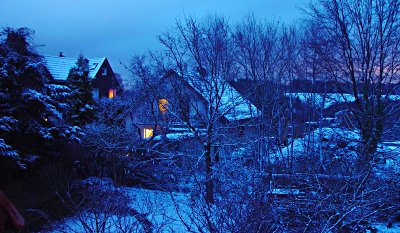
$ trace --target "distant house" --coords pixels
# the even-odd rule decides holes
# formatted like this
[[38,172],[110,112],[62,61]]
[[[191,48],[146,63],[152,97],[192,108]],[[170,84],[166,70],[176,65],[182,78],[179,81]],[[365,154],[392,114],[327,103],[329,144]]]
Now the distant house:
[[[88,59],[89,67],[89,77],[91,80],[93,96],[94,99],[98,99],[104,97],[109,98],[113,98],[119,95],[120,89],[120,85],[106,57],[102,58],[92,58]],[[69,72],[76,64],[77,58],[64,57],[61,53],[60,56],[44,56],[44,60],[46,64],[48,70],[53,78],[54,83],[59,84],[66,84],[67,79]]]
[[[191,73],[183,76],[174,71],[170,71],[158,82],[157,87],[156,94],[142,101],[136,108],[132,117],[132,122],[139,128],[141,137],[146,138],[163,134],[165,134],[166,138],[172,140],[186,138],[193,136],[189,131],[187,123],[199,129],[204,128],[206,119],[212,115],[216,116],[217,124],[227,130],[232,129],[231,131],[242,136],[254,130],[252,123],[259,115],[258,109],[227,82],[220,79],[210,80],[210,77],[201,76],[197,73]],[[209,112],[215,110],[215,114]]]

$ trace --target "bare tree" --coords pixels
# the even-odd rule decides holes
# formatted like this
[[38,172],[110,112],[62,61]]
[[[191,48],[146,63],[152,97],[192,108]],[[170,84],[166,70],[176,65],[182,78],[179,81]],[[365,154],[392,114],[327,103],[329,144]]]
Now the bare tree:
[[[174,99],[178,101],[175,105],[177,111],[171,113],[178,117],[195,136],[204,148],[203,154],[205,165],[205,198],[208,203],[214,203],[213,163],[214,165],[213,151],[216,151],[219,134],[219,125],[224,113],[228,111],[233,106],[224,106],[222,98],[227,87],[227,82],[232,76],[233,71],[232,67],[230,35],[230,30],[226,19],[221,17],[210,17],[200,22],[193,18],[187,18],[182,22],[177,22],[175,31],[160,36],[160,42],[165,46],[166,54],[173,69],[177,71],[171,75],[178,75],[183,78],[202,94],[205,101],[200,104],[191,104],[187,108],[186,114],[182,114],[184,112],[181,105],[188,100],[182,92],[180,83],[175,84]],[[200,132],[199,125],[203,125],[205,133]],[[193,115],[197,116],[197,121],[192,121]]]
[[340,83],[349,82],[351,86],[351,92],[355,100],[355,107],[352,109],[362,136],[362,147],[360,153],[360,161],[369,162],[374,159],[373,155],[382,136],[384,130],[390,96],[395,90],[398,82],[400,30],[399,12],[400,2],[396,0],[372,0],[368,1],[344,0],[320,0],[310,4],[308,13],[311,21],[318,25],[317,38],[315,42],[316,50],[319,54],[325,70]]
[[235,81],[240,84],[244,83],[248,84],[240,88],[247,93],[246,97],[256,104],[262,117],[259,118],[259,137],[256,143],[256,152],[259,156],[259,170],[262,171],[265,164],[269,159],[269,153],[271,149],[271,144],[270,137],[278,134],[275,129],[275,124],[281,116],[282,110],[278,103],[283,95],[283,90],[279,88],[280,84],[276,74],[280,64],[280,60],[278,55],[280,46],[278,42],[280,36],[279,23],[258,21],[254,15],[247,15],[241,23],[234,28],[233,36],[235,55],[233,58],[238,69],[240,79]]

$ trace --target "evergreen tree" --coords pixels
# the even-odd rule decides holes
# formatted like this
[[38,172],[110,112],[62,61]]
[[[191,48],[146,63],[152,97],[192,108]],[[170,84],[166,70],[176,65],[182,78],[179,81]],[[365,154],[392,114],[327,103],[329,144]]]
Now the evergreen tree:
[[53,98],[49,93],[52,87],[45,82],[51,77],[45,66],[42,58],[34,49],[30,44],[31,43],[33,31],[26,28],[13,29],[7,28],[0,32],[0,174],[2,178],[18,165],[21,168],[26,168],[29,163],[42,156],[52,152],[48,149],[56,139],[63,135],[55,125],[61,120],[62,116],[61,112],[63,105]]
[[76,66],[71,69],[67,79],[68,87],[73,91],[71,92],[70,105],[69,120],[71,124],[79,126],[84,126],[84,125],[93,121],[95,117],[94,100],[93,102],[91,83],[89,76],[89,67],[88,60],[83,57],[85,56],[80,55],[77,61]]

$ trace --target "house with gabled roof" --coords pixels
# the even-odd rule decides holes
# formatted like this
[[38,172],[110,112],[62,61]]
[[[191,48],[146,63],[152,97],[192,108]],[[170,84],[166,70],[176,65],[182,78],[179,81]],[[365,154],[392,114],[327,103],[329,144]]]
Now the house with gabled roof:
[[[249,100],[244,97],[233,87],[226,81],[219,79],[215,79],[214,81],[206,80],[210,77],[203,77],[195,73],[189,73],[183,77],[180,76],[185,82],[189,88],[191,88],[197,92],[204,101],[211,102],[211,104],[214,108],[218,108],[219,113],[224,120],[230,122],[242,121],[247,121],[253,119],[259,115],[259,111]],[[216,90],[211,90],[214,88]],[[213,99],[213,95],[215,95]]]
[[247,99],[242,95],[226,81],[216,78],[211,81],[211,77],[203,76],[195,72],[181,75],[177,72],[170,70],[157,84],[157,90],[153,90],[155,94],[148,99],[141,102],[134,111],[132,118],[132,123],[138,127],[142,138],[160,138],[161,134],[166,134],[166,139],[178,139],[187,138],[194,135],[186,130],[188,125],[196,127],[201,133],[201,128],[205,126],[205,121],[210,120],[205,118],[213,117],[221,127],[227,128],[231,127],[233,131],[244,135],[249,128],[253,128],[255,120],[260,116],[259,110]]
[[[94,99],[98,99],[104,97],[109,98],[113,98],[120,94],[120,84],[107,59],[108,58],[102,57],[104,58],[92,58],[88,59],[89,69],[89,77],[91,81],[93,96]],[[44,60],[47,68],[53,79],[52,81],[56,84],[66,85],[67,78],[71,68],[75,67],[78,58],[72,58],[63,56],[60,52],[60,56],[44,56]]]

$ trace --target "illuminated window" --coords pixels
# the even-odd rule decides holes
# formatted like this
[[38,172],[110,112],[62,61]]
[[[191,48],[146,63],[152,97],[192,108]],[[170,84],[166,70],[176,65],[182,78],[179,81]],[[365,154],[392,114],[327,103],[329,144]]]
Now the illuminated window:
[[108,98],[112,98],[116,97],[116,89],[109,89],[108,96]]
[[168,108],[168,100],[163,98],[164,99],[160,99],[158,103],[159,108],[160,112],[164,114],[165,113],[167,112]]
[[148,138],[153,136],[153,129],[151,128],[144,128],[144,132],[143,136],[144,138]]

